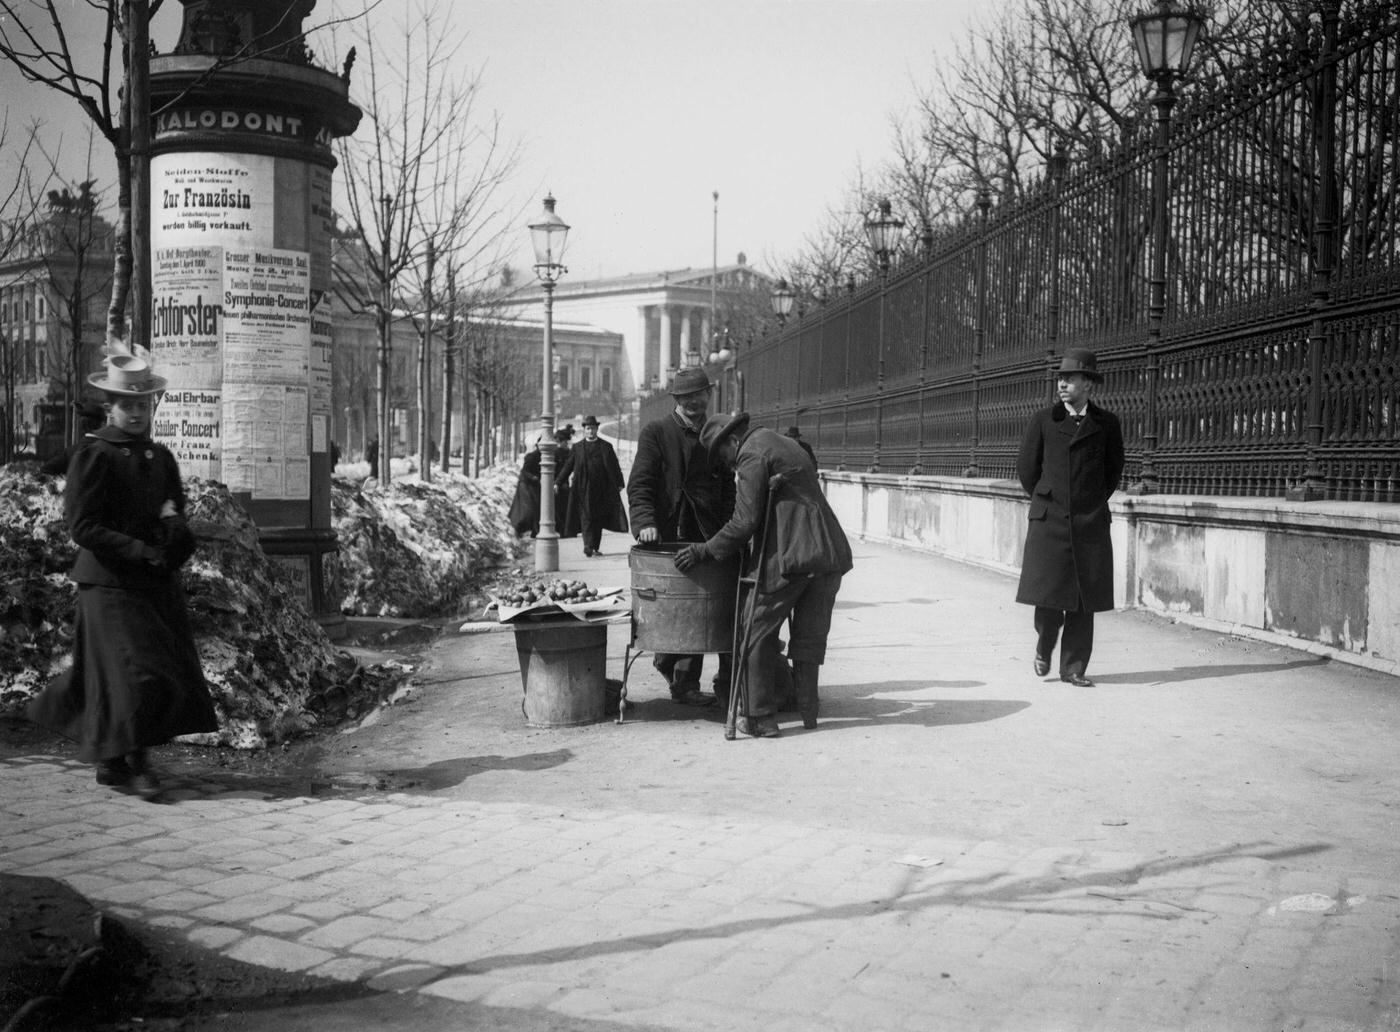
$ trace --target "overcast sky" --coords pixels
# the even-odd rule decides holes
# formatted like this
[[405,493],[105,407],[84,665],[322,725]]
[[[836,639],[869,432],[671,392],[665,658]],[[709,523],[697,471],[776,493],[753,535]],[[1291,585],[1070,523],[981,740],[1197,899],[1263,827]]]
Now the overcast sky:
[[[719,191],[718,248],[721,265],[743,250],[755,265],[793,253],[828,206],[835,204],[859,162],[872,168],[890,154],[891,116],[907,111],[939,60],[964,38],[969,21],[997,8],[999,0],[444,0],[442,8],[467,34],[466,61],[482,69],[483,109],[499,111],[507,134],[523,142],[524,156],[515,184],[526,218],[537,213],[545,189],[555,193],[559,213],[572,227],[566,260],[573,276],[588,277],[711,264],[714,192]],[[2,69],[0,83],[14,141],[17,127],[36,115],[65,133],[65,167],[74,181],[82,178],[82,122],[72,103],[18,82],[12,70]],[[152,32],[160,46],[168,46],[179,24],[180,5],[168,0]],[[531,262],[527,233],[522,223],[517,265]],[[322,0],[307,25],[326,17],[336,5]],[[98,169],[102,187],[114,183],[110,164]],[[405,0],[386,0],[381,9],[399,13]],[[317,53],[328,64],[344,55]]]

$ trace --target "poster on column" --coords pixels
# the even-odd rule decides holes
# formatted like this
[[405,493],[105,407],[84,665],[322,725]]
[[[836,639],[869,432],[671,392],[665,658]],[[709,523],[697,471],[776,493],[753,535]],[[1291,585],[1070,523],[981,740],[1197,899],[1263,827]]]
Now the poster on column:
[[220,462],[222,409],[220,391],[184,388],[167,390],[160,401],[154,418],[152,436],[169,448],[179,464],[183,475],[211,479],[222,479]]
[[272,156],[210,152],[189,152],[158,155],[151,159],[152,208],[151,245],[153,249],[181,245],[250,245],[274,240],[275,160]]
[[248,493],[255,499],[306,499],[310,490],[310,464],[307,444],[308,392],[304,386],[242,383],[226,384],[223,394],[223,479],[232,491]]
[[314,452],[328,452],[332,401],[332,350],[333,340],[330,297],[327,291],[312,290],[311,349],[311,393],[310,406],[312,439],[310,448]]
[[254,499],[306,499],[310,491],[307,428],[309,412],[309,374],[312,332],[309,257],[306,252],[268,248],[224,248],[223,272],[224,480],[236,490],[248,491]]
[[183,387],[218,387],[221,377],[220,363],[222,248],[215,246],[178,246],[157,248],[152,251],[152,313],[150,323],[151,348],[157,369],[172,384]]

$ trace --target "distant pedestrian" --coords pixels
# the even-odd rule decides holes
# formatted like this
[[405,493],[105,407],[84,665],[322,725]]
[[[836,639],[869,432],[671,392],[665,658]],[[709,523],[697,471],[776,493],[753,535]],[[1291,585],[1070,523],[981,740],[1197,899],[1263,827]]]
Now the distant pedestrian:
[[572,449],[571,443],[575,433],[574,426],[570,423],[554,432],[555,448],[554,468],[555,472],[554,487],[556,522],[556,532],[560,538],[569,538],[578,536],[580,528],[576,525],[571,529],[565,526],[564,515],[568,510],[570,502],[570,489],[560,472],[568,462]]
[[524,458],[517,479],[516,488],[508,514],[508,520],[518,536],[528,535],[532,538],[538,536],[540,519],[541,442],[544,438],[542,431]]
[[336,441],[330,441],[328,450],[330,466],[332,473],[339,464],[341,456],[341,451]]
[[799,427],[794,425],[787,428],[785,436],[797,442],[811,460],[815,469],[818,465],[814,452],[810,445],[802,438]]
[[379,475],[379,466],[380,444],[379,439],[376,437],[369,441],[366,447],[365,455],[369,466],[369,475],[370,479],[377,479]]
[[589,557],[599,554],[602,530],[625,534],[628,528],[626,512],[619,495],[625,483],[613,445],[599,437],[599,424],[595,415],[587,415],[582,422],[584,439],[573,445],[558,474],[559,481],[567,490],[567,507],[563,514],[561,536],[570,537],[582,532],[584,556]]
[[747,614],[748,625],[740,630],[740,640],[750,643],[741,660],[748,688],[747,711],[737,722],[738,731],[756,737],[777,737],[781,689],[774,675],[779,668],[777,634],[784,621],[790,619],[791,639],[788,650],[799,710],[806,728],[818,724],[818,669],[824,661],[834,603],[842,578],[853,566],[850,544],[823,493],[814,467],[794,441],[767,428],[751,427],[747,412],[728,417],[709,418],[700,437],[712,461],[735,469],[738,489],[732,518],[704,543],[692,544],[678,554],[674,563],[682,572],[698,562],[721,560],[747,552],[741,575],[753,580],[752,608],[741,603],[740,614]]
[[87,443],[88,436],[106,424],[107,418],[106,410],[101,402],[90,400],[74,404],[78,422],[78,436],[74,443],[40,465],[40,473],[51,476],[66,475],[72,457]]
[[1114,608],[1109,498],[1119,485],[1126,459],[1119,419],[1089,399],[1102,378],[1093,351],[1070,348],[1063,357],[1057,379],[1059,402],[1033,416],[1023,436],[1017,462],[1018,478],[1030,498],[1028,527],[1016,602],[1035,606],[1034,623],[1037,639],[1033,668],[1036,676],[1047,676],[1057,640],[1061,648],[1059,680],[1081,687],[1093,686],[1087,674],[1094,638],[1094,613]]
[[[734,509],[734,480],[728,468],[714,464],[700,440],[713,388],[702,368],[689,367],[678,370],[669,389],[675,401],[674,410],[642,428],[627,487],[632,533],[642,545],[669,542],[702,542],[721,529]],[[673,700],[686,706],[709,706],[728,697],[731,669],[731,653],[719,654],[719,670],[712,683],[716,694],[705,694],[699,687],[703,654],[655,654],[652,665],[667,678]]]
[[147,749],[183,734],[217,731],[218,724],[190,625],[179,569],[194,551],[195,542],[184,520],[186,497],[177,463],[168,449],[150,439],[154,395],[167,385],[141,357],[119,356],[107,359],[107,369],[88,378],[106,397],[108,424],[94,433],[71,461],[65,492],[65,516],[71,537],[80,550],[70,576],[78,585],[71,668],[54,680],[30,705],[31,720],[78,742],[78,758],[95,763],[98,784],[131,787],[145,798],[155,798],[161,787],[148,762]]

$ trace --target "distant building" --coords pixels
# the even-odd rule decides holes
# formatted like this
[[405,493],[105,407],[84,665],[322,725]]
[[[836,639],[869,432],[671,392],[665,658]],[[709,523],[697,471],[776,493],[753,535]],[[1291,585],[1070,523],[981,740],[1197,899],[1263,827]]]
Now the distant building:
[[65,190],[51,192],[45,209],[32,224],[11,228],[3,235],[14,243],[0,260],[0,462],[22,453],[43,458],[63,449],[74,401],[82,397],[86,375],[100,365],[100,348],[104,341],[113,274],[114,227],[96,213],[96,199],[85,183],[76,197]]
[[[588,280],[561,277],[554,291],[556,324],[561,317],[589,324],[622,336],[624,361],[619,371],[621,390],[630,395],[646,389],[664,388],[674,371],[685,364],[688,353],[706,359],[712,348],[716,326],[711,310],[713,270],[687,268]],[[772,281],[748,265],[742,253],[735,264],[717,268],[713,297],[722,324],[732,311],[750,308],[757,293],[766,297]],[[507,305],[523,314],[542,310],[542,289],[535,283],[512,294]]]

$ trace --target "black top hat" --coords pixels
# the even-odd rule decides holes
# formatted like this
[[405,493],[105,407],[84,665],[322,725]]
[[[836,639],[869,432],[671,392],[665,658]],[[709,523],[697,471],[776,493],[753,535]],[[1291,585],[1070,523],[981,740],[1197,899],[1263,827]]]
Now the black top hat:
[[1064,355],[1058,372],[1062,374],[1076,372],[1080,373],[1093,382],[1100,384],[1103,380],[1103,376],[1097,369],[1097,359],[1095,353],[1086,349],[1068,349]]
[[799,426],[791,426],[787,428],[786,435],[791,438],[798,438],[801,436]]
[[582,426],[587,427],[591,426],[596,427],[599,425],[598,419],[593,415],[590,414],[584,417],[582,421]]

